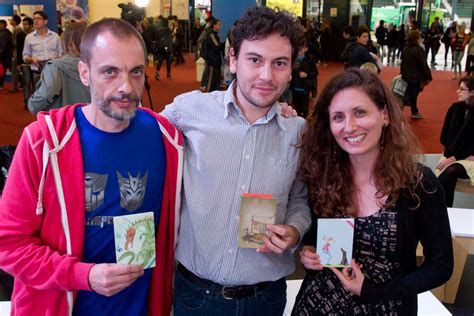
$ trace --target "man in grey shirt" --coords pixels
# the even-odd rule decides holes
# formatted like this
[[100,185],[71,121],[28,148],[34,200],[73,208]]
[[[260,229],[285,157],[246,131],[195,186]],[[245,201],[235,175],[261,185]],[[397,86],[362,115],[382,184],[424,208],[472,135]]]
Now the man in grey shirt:
[[[211,93],[189,92],[178,97],[161,113],[183,132],[185,141],[180,235],[177,247],[176,257],[179,262],[175,280],[174,305],[174,315],[205,315],[230,313],[282,315],[286,302],[286,277],[294,271],[294,252],[311,221],[305,185],[297,179],[299,156],[298,141],[305,120],[298,117],[283,119],[277,101],[291,78],[291,68],[297,54],[302,35],[295,19],[286,12],[276,12],[266,7],[256,7],[248,10],[232,30],[233,47],[230,52],[230,68],[237,78],[226,91],[216,91]],[[237,248],[237,242],[241,196],[246,193],[259,194],[270,194],[277,199],[277,208],[274,225],[266,225],[270,234],[260,249]]]

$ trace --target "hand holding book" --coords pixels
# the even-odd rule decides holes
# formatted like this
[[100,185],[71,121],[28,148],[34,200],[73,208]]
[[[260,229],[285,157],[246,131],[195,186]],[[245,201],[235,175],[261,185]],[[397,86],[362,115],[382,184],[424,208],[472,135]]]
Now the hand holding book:
[[355,259],[351,260],[351,268],[342,268],[342,272],[335,268],[330,268],[332,271],[338,278],[346,291],[348,291],[356,295],[360,296],[363,282],[364,282],[365,276],[361,270],[362,266],[356,263]]
[[298,242],[300,238],[298,230],[294,227],[290,225],[277,225],[267,224],[267,229],[270,233],[269,237],[263,239],[264,245],[262,248],[258,248],[256,252],[263,253],[271,252],[278,253],[282,253],[287,250],[295,246]]

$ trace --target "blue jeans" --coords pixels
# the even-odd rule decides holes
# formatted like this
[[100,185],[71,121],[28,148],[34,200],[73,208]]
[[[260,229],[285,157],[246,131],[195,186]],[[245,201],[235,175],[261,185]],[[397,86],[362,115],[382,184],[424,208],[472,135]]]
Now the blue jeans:
[[227,299],[217,293],[213,293],[215,286],[205,289],[198,286],[190,281],[177,271],[175,275],[174,292],[173,307],[175,316],[191,315],[195,316],[214,315],[232,316],[255,315],[282,315],[286,304],[286,282],[283,278],[273,283],[260,292],[246,298],[238,299]]

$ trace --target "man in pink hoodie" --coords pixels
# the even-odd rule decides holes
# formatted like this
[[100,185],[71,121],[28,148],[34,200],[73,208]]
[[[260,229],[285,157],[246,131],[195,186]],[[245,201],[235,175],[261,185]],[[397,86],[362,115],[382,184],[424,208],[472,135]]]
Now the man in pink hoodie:
[[[180,196],[182,152],[182,136],[164,117],[139,107],[144,84],[146,59],[145,46],[139,33],[127,23],[117,19],[104,19],[88,27],[82,39],[79,71],[82,82],[91,89],[91,103],[75,105],[38,114],[37,121],[26,127],[18,145],[0,205],[0,268],[13,275],[15,279],[11,310],[13,315],[92,315],[96,314],[149,315],[169,315],[171,307],[173,259]],[[144,270],[140,265],[115,264],[113,217],[145,212],[154,212],[156,268]]]

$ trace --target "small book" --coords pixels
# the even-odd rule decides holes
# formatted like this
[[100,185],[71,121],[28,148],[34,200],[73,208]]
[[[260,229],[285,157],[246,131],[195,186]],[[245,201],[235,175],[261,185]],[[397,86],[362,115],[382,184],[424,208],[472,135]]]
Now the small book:
[[316,251],[320,256],[321,264],[326,267],[350,267],[350,263],[352,259],[353,249],[354,223],[354,219],[348,218],[331,218],[329,219],[318,219],[317,224],[317,230]]
[[155,232],[154,213],[152,212],[142,213],[114,217],[114,232],[116,259],[116,263],[127,264],[139,264],[145,269],[155,267],[156,260],[155,247]]
[[267,224],[275,224],[277,200],[270,195],[254,194],[245,194],[241,196],[240,213],[240,217],[237,242],[239,248],[261,248],[264,244],[263,242],[264,238],[269,236],[267,229]]

